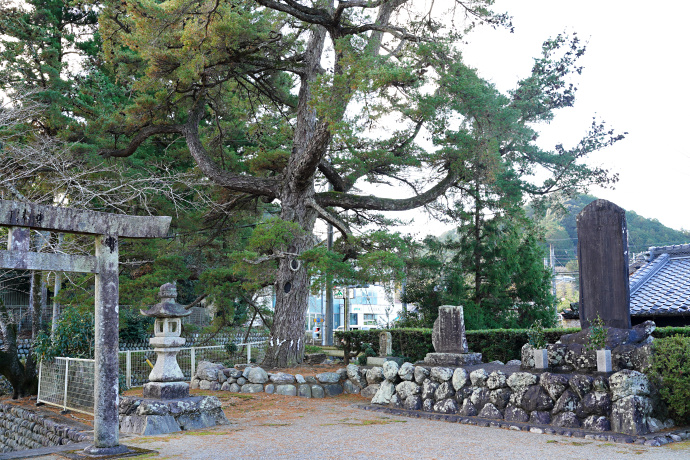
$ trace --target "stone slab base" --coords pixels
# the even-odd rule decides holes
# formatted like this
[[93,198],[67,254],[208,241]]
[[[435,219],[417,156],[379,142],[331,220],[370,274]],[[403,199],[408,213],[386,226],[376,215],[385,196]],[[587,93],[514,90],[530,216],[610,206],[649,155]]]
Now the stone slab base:
[[189,397],[189,384],[185,382],[150,382],[143,385],[143,394],[144,398],[153,399],[162,399],[167,400],[180,399]]
[[206,428],[229,423],[221,408],[220,401],[214,395],[204,397],[190,397],[173,400],[159,400],[125,397],[121,399],[119,410],[120,432],[144,435],[155,435],[190,430]]
[[92,446],[83,449],[60,452],[56,452],[57,455],[70,459],[78,460],[85,459],[95,459],[104,458],[111,459],[131,457],[138,457],[144,455],[150,456],[150,455],[159,453],[157,451],[135,447],[120,445],[113,448],[105,448],[99,449]]
[[403,358],[395,357],[367,357],[367,365],[372,366],[381,366],[387,361],[394,361],[399,365],[403,365],[404,360]]
[[439,366],[467,366],[481,364],[482,360],[482,353],[465,353],[461,354],[449,353],[428,353],[424,360],[424,364]]

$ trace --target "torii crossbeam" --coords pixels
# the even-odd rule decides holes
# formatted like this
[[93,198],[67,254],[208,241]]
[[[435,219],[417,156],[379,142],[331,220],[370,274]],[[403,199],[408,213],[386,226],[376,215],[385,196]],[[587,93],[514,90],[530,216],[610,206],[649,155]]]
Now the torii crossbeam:
[[[172,217],[129,216],[11,201],[0,200],[0,227],[9,227],[8,250],[0,250],[0,268],[28,270],[89,273],[95,274],[95,360],[94,417],[94,445],[85,450],[92,455],[112,455],[124,452],[128,448],[119,445],[118,396],[118,382],[119,366],[118,359],[119,285],[118,272],[119,250],[119,238],[153,238],[166,236]],[[95,256],[89,256],[30,252],[30,229],[63,233],[95,235]]]

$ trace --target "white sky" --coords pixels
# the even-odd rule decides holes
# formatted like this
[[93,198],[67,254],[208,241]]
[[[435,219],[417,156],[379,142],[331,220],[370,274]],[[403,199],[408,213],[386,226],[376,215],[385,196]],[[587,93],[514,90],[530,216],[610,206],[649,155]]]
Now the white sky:
[[687,51],[690,35],[686,22],[690,12],[690,3],[676,0],[659,4],[613,0],[582,0],[575,2],[559,0],[496,0],[495,11],[506,11],[513,16],[514,33],[486,28],[472,33],[464,52],[467,63],[479,69],[481,76],[493,82],[503,91],[511,88],[518,79],[529,74],[534,56],[539,56],[541,43],[547,38],[564,31],[577,33],[580,38],[588,42],[574,108],[565,110],[549,125],[540,130],[544,148],[560,142],[567,146],[576,142],[596,115],[618,131],[629,133],[623,141],[591,157],[589,164],[602,164],[621,176],[614,190],[592,189],[590,193],[676,229],[690,229],[690,207],[687,202],[687,185],[690,181],[690,150],[685,139],[689,124],[690,91],[687,86],[689,65]]
[[[468,35],[469,44],[462,46],[465,62],[478,69],[481,76],[492,82],[503,92],[512,89],[518,80],[529,75],[535,57],[539,57],[543,40],[563,32],[576,33],[587,45],[586,53],[579,63],[585,68],[575,81],[579,87],[574,108],[561,110],[552,124],[538,127],[542,147],[551,148],[559,142],[571,147],[583,136],[595,115],[620,133],[627,132],[626,138],[615,145],[590,156],[588,164],[602,165],[620,177],[614,189],[592,188],[588,193],[608,200],[648,218],[655,218],[668,227],[690,229],[690,209],[686,184],[690,183],[690,150],[684,138],[690,124],[690,91],[687,86],[690,65],[686,49],[690,42],[690,28],[685,24],[690,13],[690,2],[675,0],[661,4],[640,3],[621,0],[580,0],[576,2],[560,0],[495,0],[494,11],[507,12],[513,17],[514,33],[483,27]],[[422,235],[439,235],[455,226],[437,223],[418,211],[390,214],[399,217],[414,218],[414,224],[396,230]],[[440,0],[437,4],[440,11],[453,0]]]

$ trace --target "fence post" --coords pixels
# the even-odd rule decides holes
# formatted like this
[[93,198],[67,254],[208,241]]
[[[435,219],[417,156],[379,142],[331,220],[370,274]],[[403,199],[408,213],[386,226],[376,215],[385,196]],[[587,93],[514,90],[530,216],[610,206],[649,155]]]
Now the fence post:
[[38,382],[38,387],[37,402],[39,402],[41,397],[41,388],[42,368],[42,359],[39,363]]
[[68,381],[69,363],[70,359],[66,357],[65,362],[65,370],[64,389],[63,408],[63,412],[67,410],[67,397]]
[[251,342],[247,343],[247,364],[250,364],[251,362]]
[[131,351],[127,349],[126,354],[126,382],[127,388],[131,388],[132,387],[131,382]]
[[195,361],[195,347],[191,347],[190,351],[191,361],[191,378],[193,379],[195,374],[195,370],[196,366]]

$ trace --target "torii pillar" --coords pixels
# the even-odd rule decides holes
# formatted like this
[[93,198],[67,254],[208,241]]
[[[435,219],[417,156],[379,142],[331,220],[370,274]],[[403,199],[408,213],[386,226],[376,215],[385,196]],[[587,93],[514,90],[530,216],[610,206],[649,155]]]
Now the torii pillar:
[[[172,217],[129,216],[11,201],[0,200],[0,227],[9,227],[8,251],[0,250],[0,268],[45,271],[95,273],[95,329],[94,402],[94,445],[84,449],[87,454],[97,456],[122,454],[128,450],[126,446],[119,445],[118,394],[119,363],[118,359],[119,287],[118,269],[119,253],[119,238],[153,238],[166,236]],[[95,235],[95,256],[87,256],[30,252],[30,233],[30,229],[63,233]]]

